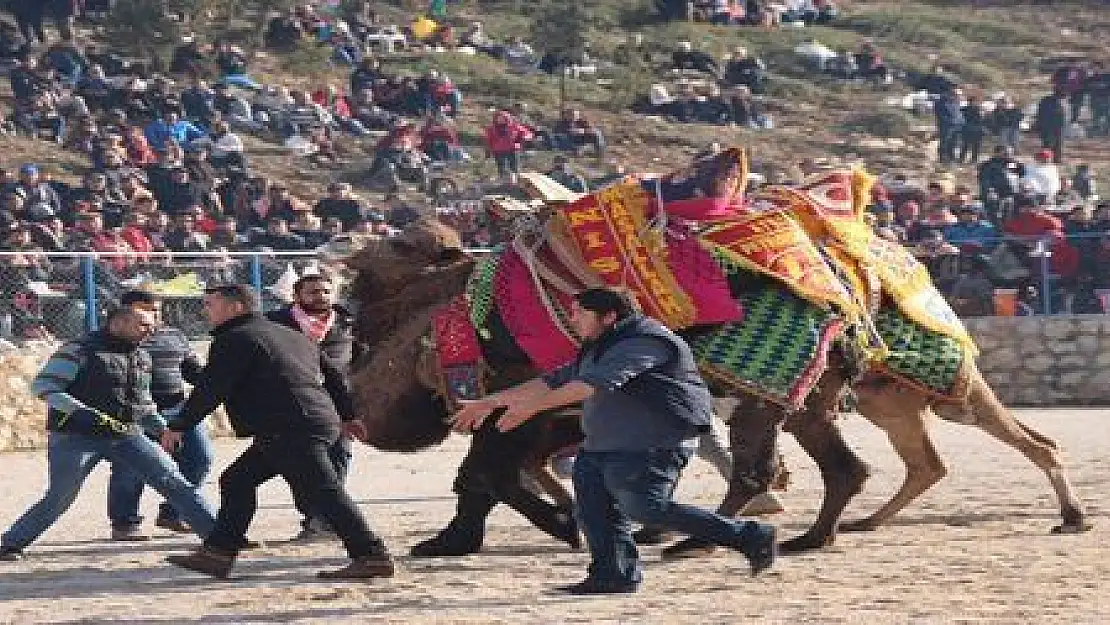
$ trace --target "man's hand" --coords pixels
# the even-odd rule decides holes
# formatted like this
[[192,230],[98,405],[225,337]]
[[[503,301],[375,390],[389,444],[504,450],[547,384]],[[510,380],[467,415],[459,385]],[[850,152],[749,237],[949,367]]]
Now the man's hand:
[[478,429],[492,411],[500,407],[499,403],[486,398],[478,400],[459,400],[460,408],[449,419],[453,429],[459,432],[471,432]]
[[536,415],[537,411],[525,405],[519,405],[515,406],[509,406],[508,410],[499,418],[496,424],[497,429],[502,432],[507,432],[519,426]]
[[161,433],[161,445],[164,450],[169,453],[173,453],[183,440],[183,433],[167,429]]
[[361,420],[344,421],[342,432],[344,436],[362,442],[366,441],[368,434],[366,427]]

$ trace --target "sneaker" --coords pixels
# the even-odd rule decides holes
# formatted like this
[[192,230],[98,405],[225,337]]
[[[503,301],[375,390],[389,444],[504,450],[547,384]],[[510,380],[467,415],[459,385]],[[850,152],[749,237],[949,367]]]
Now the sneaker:
[[4,547],[0,547],[0,561],[11,562],[20,561],[24,559],[24,554],[21,548],[2,546]]
[[590,578],[586,579],[578,583],[566,586],[559,587],[558,590],[563,593],[580,596],[614,594],[633,594],[639,591],[640,583],[618,582],[604,582]]
[[163,528],[175,533],[188,534],[193,533],[192,528],[186,523],[178,519],[160,519],[155,522],[156,527]]
[[176,566],[213,577],[225,579],[229,576],[230,572],[236,558],[235,554],[222,552],[203,546],[188,554],[182,555],[171,555],[166,557],[167,562]]
[[329,571],[321,571],[317,573],[317,577],[322,579],[343,580],[347,579],[352,580],[380,578],[391,578],[396,574],[396,568],[393,558],[387,554],[378,554],[355,558],[346,566],[340,569]]
[[144,532],[141,526],[123,526],[113,528],[111,534],[111,540],[121,542],[142,542],[151,540],[152,537]]
[[756,531],[756,536],[748,543],[741,550],[748,560],[750,565],[751,573],[753,577],[772,567],[776,559],[778,550],[777,535],[777,530],[775,526],[761,524]]

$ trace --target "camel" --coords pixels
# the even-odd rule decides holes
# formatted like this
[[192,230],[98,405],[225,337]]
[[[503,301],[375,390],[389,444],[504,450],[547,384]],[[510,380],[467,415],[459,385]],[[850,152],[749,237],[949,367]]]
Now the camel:
[[[1061,465],[1055,443],[1020,423],[1003,407],[972,364],[967,377],[969,392],[962,402],[946,403],[874,371],[854,385],[861,414],[884,430],[907,467],[905,483],[886,505],[860,521],[839,525],[841,513],[869,476],[867,466],[848,448],[833,420],[840,400],[856,376],[850,356],[833,349],[828,368],[807,399],[804,409],[790,415],[781,407],[726,388],[714,391],[742,399],[731,420],[735,471],[719,512],[735,515],[754,495],[766,490],[771,480],[764,456],[780,422],[794,435],[820,468],[826,491],[817,520],[807,532],[782,544],[785,551],[801,551],[831,544],[838,528],[848,531],[876,529],[944,476],[944,467],[927,433],[926,420],[930,412],[952,421],[973,424],[1022,452],[1048,475],[1059,499],[1063,521],[1054,531],[1068,533],[1087,530],[1082,509]],[[456,235],[440,224],[425,221],[395,241],[375,241],[351,261],[358,274],[354,287],[355,297],[362,303],[360,333],[374,354],[355,366],[354,386],[366,411],[363,417],[373,446],[388,450],[415,451],[441,442],[448,434],[446,405],[424,340],[434,310],[464,291],[475,261],[462,252]],[[498,501],[507,503],[549,534],[572,545],[577,545],[577,531],[564,496],[553,506],[519,485],[519,470],[540,465],[548,454],[575,441],[579,434],[571,421],[552,414],[511,437],[486,429],[477,432],[454,487],[460,498],[455,520],[435,538],[416,547],[418,555],[468,554],[480,549],[485,517]],[[530,378],[537,372],[505,332],[485,345],[487,362],[496,370],[489,379],[492,390]],[[691,544],[672,547],[668,553],[676,556]]]

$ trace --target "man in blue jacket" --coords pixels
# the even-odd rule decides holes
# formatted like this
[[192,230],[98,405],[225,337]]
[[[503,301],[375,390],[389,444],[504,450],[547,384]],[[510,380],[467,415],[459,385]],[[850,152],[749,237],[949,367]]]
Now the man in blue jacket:
[[636,593],[642,580],[641,564],[631,529],[632,521],[672,530],[741,551],[748,558],[753,576],[773,565],[776,553],[775,528],[755,521],[736,521],[672,499],[674,487],[695,449],[697,437],[709,426],[712,416],[712,398],[686,342],[659,323],[636,312],[630,296],[613,288],[592,288],[578,294],[571,309],[571,326],[584,341],[576,360],[546,376],[466,404],[453,417],[457,430],[474,430],[494,411],[501,410],[496,427],[503,431],[512,430],[540,412],[583,401],[582,429],[586,435],[575,463],[573,479],[579,519],[589,543],[591,562],[586,579],[562,590],[574,595]]

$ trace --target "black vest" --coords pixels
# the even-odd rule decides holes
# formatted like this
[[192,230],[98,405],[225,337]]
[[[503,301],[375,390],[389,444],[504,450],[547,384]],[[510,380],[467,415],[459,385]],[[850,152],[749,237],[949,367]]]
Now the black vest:
[[[73,382],[66,388],[66,392],[86,405],[127,424],[136,423],[136,417],[146,416],[143,412],[149,402],[149,391],[152,363],[149,354],[138,346],[121,341],[112,337],[105,331],[92,332],[82,340],[80,353],[84,362]],[[53,408],[48,411],[48,430],[58,430],[57,425],[65,415]]]
[[585,346],[580,355],[591,353],[595,359],[600,358],[607,350],[615,347],[622,341],[638,337],[651,337],[669,345],[672,355],[664,364],[638,375],[621,387],[621,391],[633,396],[652,412],[669,416],[682,421],[695,432],[706,432],[710,430],[713,411],[711,392],[699,372],[694,355],[685,341],[654,319],[637,314],[619,322],[597,339],[593,346]]

